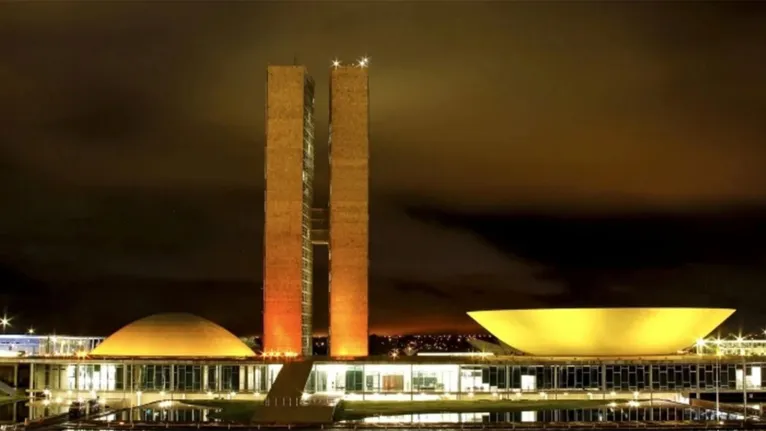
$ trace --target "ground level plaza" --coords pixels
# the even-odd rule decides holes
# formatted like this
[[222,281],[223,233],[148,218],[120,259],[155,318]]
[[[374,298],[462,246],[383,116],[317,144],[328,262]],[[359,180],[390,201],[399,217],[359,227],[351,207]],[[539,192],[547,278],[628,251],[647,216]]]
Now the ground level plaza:
[[[716,391],[759,391],[766,386],[766,375],[761,371],[766,365],[766,358],[711,357],[704,354],[653,359],[634,359],[570,360],[517,357],[484,359],[440,358],[367,359],[350,361],[332,361],[314,360],[305,385],[305,394],[341,396],[350,399],[421,399],[512,396],[521,397],[610,397],[654,393],[687,393]],[[276,361],[219,361],[164,358],[160,359],[110,359],[17,358],[0,362],[0,366],[13,367],[17,376],[20,368],[29,373],[28,388],[32,391],[44,391],[53,398],[71,399],[86,398],[95,394],[106,399],[127,399],[143,394],[145,402],[156,397],[213,397],[266,396],[283,366]]]

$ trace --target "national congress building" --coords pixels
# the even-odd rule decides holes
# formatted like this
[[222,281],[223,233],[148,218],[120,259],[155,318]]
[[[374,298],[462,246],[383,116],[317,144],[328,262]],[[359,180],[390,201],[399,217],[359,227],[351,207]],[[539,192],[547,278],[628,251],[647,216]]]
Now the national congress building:
[[[296,420],[295,408],[310,407],[315,400],[369,400],[386,401],[485,400],[596,399],[633,408],[663,400],[679,403],[721,395],[737,396],[746,401],[757,395],[766,401],[766,340],[705,338],[735,311],[730,309],[665,308],[502,310],[468,312],[469,316],[499,340],[499,344],[475,342],[476,352],[464,354],[368,357],[368,246],[369,106],[367,61],[352,65],[334,64],[330,74],[330,192],[327,230],[320,229],[314,203],[314,82],[302,66],[268,66],[266,122],[264,273],[264,351],[255,352],[223,327],[195,315],[172,313],[154,315],[132,322],[105,339],[19,336],[0,337],[4,352],[0,357],[0,390],[13,395],[18,387],[33,395],[44,394],[44,401],[29,404],[41,412],[55,408],[66,409],[73,401],[98,398],[112,405],[135,406],[157,401],[229,398],[256,400],[265,405],[287,407],[264,421]],[[330,357],[311,356],[313,245],[327,244],[330,254]],[[332,421],[332,408],[323,419]]]
[[328,214],[313,208],[314,180],[314,82],[303,66],[269,66],[267,79],[265,193],[264,277],[264,351],[271,354],[311,356],[312,352],[312,312],[313,244],[328,244],[330,257],[329,276],[330,355],[336,357],[366,357],[368,350],[368,234],[369,122],[369,94],[367,60],[363,59],[353,65],[333,64],[330,75],[329,163],[330,170],[329,233],[313,227],[314,214]]

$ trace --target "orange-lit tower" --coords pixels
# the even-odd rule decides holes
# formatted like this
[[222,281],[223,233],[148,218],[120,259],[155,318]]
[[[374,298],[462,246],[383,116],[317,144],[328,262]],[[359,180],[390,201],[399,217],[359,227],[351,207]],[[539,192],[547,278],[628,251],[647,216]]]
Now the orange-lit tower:
[[367,58],[352,66],[333,64],[330,80],[330,179],[329,224],[330,286],[329,299],[330,339],[330,356],[368,356],[368,233],[369,215],[368,211],[369,145],[369,94]]
[[311,241],[311,209],[313,197],[314,157],[314,128],[313,119],[314,97],[314,83],[303,66],[269,66],[267,72],[266,108],[265,193],[264,272],[263,298],[264,302],[264,328],[263,350],[268,353],[312,355],[312,283],[313,251]]

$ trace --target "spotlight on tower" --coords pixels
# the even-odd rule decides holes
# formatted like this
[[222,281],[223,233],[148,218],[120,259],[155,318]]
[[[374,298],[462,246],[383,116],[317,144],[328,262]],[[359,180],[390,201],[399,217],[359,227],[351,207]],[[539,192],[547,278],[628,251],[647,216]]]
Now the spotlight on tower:
[[364,68],[364,67],[368,67],[369,63],[369,58],[365,56],[360,59],[358,63],[359,67]]
[[337,59],[336,59],[332,61],[332,65],[334,68],[338,68],[341,64],[339,60]]

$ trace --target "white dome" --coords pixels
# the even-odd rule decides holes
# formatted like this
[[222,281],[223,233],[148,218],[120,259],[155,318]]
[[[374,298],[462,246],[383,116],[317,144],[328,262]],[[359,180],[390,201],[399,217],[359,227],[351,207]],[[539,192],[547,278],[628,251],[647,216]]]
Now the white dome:
[[114,333],[89,353],[89,356],[144,357],[247,357],[255,356],[254,352],[238,338],[226,329],[206,319],[188,313],[162,313],[143,318],[129,324]]

